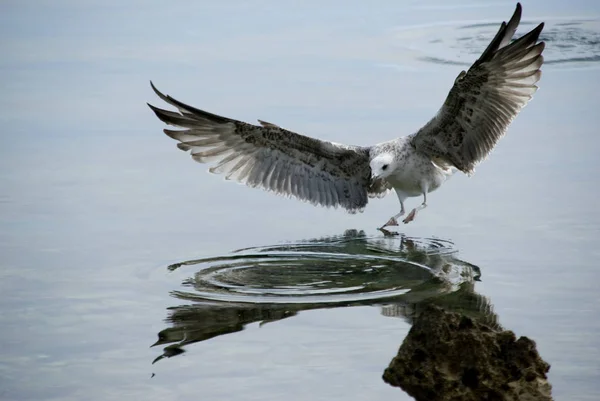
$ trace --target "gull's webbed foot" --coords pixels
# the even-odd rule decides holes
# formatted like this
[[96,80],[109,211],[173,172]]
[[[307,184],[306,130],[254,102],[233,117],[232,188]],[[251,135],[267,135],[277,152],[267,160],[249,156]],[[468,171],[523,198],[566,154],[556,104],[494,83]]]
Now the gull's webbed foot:
[[416,216],[417,212],[427,207],[427,205],[425,202],[418,206],[418,207],[411,210],[411,211],[406,217],[403,221],[404,224],[406,224],[414,220]]
[[382,229],[389,226],[397,226],[399,225],[397,220],[396,217],[391,217],[388,221],[388,222],[384,224],[384,225],[379,228]]
[[407,216],[403,221],[404,224],[408,224],[409,222],[413,221],[416,216],[417,212],[417,210],[415,207]]
[[403,203],[401,203],[401,209],[399,213],[391,217],[386,224],[385,224],[379,228],[380,230],[386,227],[391,226],[398,226],[399,224],[397,219],[401,216],[404,215],[405,211]]

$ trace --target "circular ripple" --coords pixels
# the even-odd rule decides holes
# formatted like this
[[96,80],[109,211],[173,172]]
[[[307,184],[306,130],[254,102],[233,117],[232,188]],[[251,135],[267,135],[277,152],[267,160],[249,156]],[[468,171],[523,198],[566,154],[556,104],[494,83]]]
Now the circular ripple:
[[[495,22],[491,23],[474,23],[468,24],[453,22],[433,25],[408,27],[397,30],[397,39],[407,45],[417,60],[438,64],[449,64],[469,67],[487,46],[498,30],[499,24]],[[579,20],[556,19],[548,20],[539,40],[546,42],[544,54],[545,65],[553,65],[563,67],[595,67],[600,66],[600,21],[596,19],[592,20],[578,19]],[[522,22],[516,35],[522,35],[535,27],[538,23]]]
[[450,291],[460,282],[472,279],[475,267],[453,257],[456,252],[451,242],[437,239],[397,238],[392,239],[370,238],[355,232],[343,236],[274,246],[243,249],[226,256],[195,260],[172,265],[172,270],[185,266],[194,266],[195,274],[183,283],[189,291],[177,291],[173,294],[181,299],[261,303],[352,303],[379,300],[400,296],[417,289],[434,294]]

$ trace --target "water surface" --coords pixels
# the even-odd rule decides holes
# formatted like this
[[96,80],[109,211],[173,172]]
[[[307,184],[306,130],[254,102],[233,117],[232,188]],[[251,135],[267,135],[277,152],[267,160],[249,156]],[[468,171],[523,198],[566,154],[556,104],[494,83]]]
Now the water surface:
[[542,357],[552,365],[549,376],[556,399],[594,400],[600,390],[598,269],[600,213],[598,207],[598,125],[600,5],[590,1],[524,3],[524,30],[545,19],[546,63],[538,92],[473,178],[457,175],[429,198],[429,207],[397,237],[387,238],[374,229],[398,211],[394,196],[372,202],[362,215],[323,209],[223,181],[176,149],[144,102],[157,102],[147,82],[195,106],[250,122],[258,118],[331,141],[365,145],[414,132],[436,112],[457,74],[475,58],[498,22],[509,18],[515,4],[503,2],[451,3],[389,1],[377,4],[305,2],[285,5],[274,2],[182,3],[59,2],[0,4],[0,124],[0,341],[0,398],[8,400],[207,399],[215,400],[410,399],[380,379],[424,303],[432,302],[486,319],[535,340]]

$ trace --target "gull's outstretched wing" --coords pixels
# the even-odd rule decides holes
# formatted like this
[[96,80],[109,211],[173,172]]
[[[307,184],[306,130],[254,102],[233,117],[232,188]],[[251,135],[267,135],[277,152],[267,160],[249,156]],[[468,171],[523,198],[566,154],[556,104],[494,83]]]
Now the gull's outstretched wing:
[[449,163],[467,174],[473,173],[475,165],[486,157],[505,132],[510,123],[527,103],[537,89],[536,85],[541,75],[540,68],[543,62],[542,52],[545,46],[544,42],[537,43],[544,24],[542,23],[522,37],[510,43],[521,18],[521,5],[517,4],[515,12],[508,23],[503,22],[497,34],[482,55],[470,68],[468,72],[462,71],[457,78],[442,107],[434,118],[425,125],[412,139],[412,143],[417,150],[442,163]]
[[215,162],[209,172],[226,174],[226,179],[233,179],[253,187],[260,187],[284,195],[293,196],[316,205],[331,207],[340,206],[351,212],[362,211],[368,201],[369,196],[378,196],[387,191],[387,184],[380,182],[371,182],[371,170],[369,164],[369,148],[336,144],[300,135],[259,120],[262,126],[257,126],[212,114],[189,106],[161,93],[151,84],[153,89],[161,99],[177,108],[178,112],[168,111],[149,105],[159,119],[182,130],[163,130],[167,135],[179,141],[178,148],[191,153],[193,159],[199,162]]

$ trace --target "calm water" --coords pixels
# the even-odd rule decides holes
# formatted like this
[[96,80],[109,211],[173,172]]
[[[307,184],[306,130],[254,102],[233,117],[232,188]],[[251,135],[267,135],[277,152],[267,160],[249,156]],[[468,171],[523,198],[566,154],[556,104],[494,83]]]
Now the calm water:
[[394,195],[373,202],[362,215],[326,210],[223,181],[176,149],[144,102],[157,102],[147,83],[151,78],[160,89],[198,107],[251,122],[258,118],[332,141],[366,145],[415,131],[437,111],[456,75],[478,55],[501,21],[511,17],[512,2],[380,2],[376,8],[363,3],[305,2],[282,6],[278,1],[168,4],[164,2],[3,2],[0,6],[0,341],[0,400],[174,400],[198,398],[216,400],[411,399],[380,378],[398,349],[420,307],[429,301],[484,318],[535,340],[542,357],[552,365],[549,376],[556,399],[595,400],[600,389],[599,291],[600,210],[597,206],[600,138],[600,3],[591,1],[526,1],[522,31],[545,19],[546,65],[538,93],[473,179],[458,175],[430,197],[429,205],[412,224],[401,228],[404,235],[386,239],[374,229],[398,210]]

